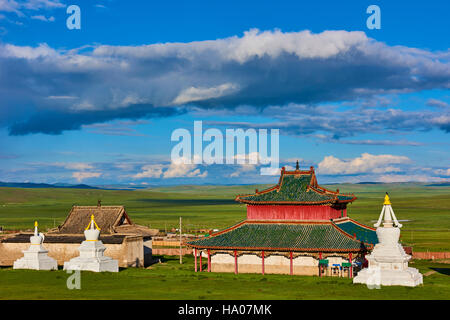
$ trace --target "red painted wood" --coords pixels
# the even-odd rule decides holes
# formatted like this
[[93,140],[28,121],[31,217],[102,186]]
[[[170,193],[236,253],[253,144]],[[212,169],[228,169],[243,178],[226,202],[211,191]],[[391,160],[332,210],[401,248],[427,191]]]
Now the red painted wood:
[[291,250],[290,255],[290,275],[293,275],[293,254]]
[[195,272],[197,272],[197,249],[194,249],[195,263]]
[[[321,278],[322,274],[322,267],[320,263],[320,260],[319,263],[319,275]],[[323,259],[322,258],[322,252],[319,252],[319,260]]]
[[235,274],[239,273],[238,272],[237,257],[237,252],[238,251],[234,250],[235,264]]
[[200,251],[200,272],[202,272],[202,251]]
[[350,270],[349,273],[349,277],[352,278],[353,278],[353,274],[352,259],[352,253],[349,253],[349,263],[351,264],[349,270]]
[[325,220],[334,219],[347,216],[346,208],[340,209],[329,206],[313,206],[291,205],[247,205],[247,219],[260,220]]

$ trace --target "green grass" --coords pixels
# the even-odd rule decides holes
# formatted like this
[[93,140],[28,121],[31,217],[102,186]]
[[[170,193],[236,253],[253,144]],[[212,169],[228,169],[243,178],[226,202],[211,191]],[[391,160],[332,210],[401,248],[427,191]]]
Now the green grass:
[[178,299],[279,299],[286,300],[309,299],[419,299],[450,299],[450,265],[417,260],[412,265],[423,273],[434,271],[434,273],[424,277],[424,285],[415,288],[401,287],[384,287],[370,290],[364,285],[354,285],[349,278],[276,275],[245,274],[193,272],[193,257],[184,257],[184,262],[181,266],[177,257],[163,257],[163,263],[154,265],[149,269],[128,268],[116,273],[103,273],[81,272],[81,290],[69,290],[66,286],[67,277],[71,276],[62,270],[51,271],[13,270],[9,268],[0,268],[0,299]]
[[[34,220],[38,220],[43,230],[62,224],[72,205],[96,205],[98,198],[105,205],[124,205],[132,220],[136,223],[163,230],[178,227],[179,217],[183,216],[183,229],[188,230],[203,228],[224,228],[246,219],[246,207],[233,201],[237,194],[254,192],[255,188],[261,190],[266,186],[186,186],[164,187],[145,190],[127,191],[80,189],[38,189],[0,188],[0,225],[6,229],[23,230],[32,228]],[[372,225],[379,215],[385,192],[389,192],[395,213],[400,220],[406,220],[402,229],[402,240],[405,245],[412,245],[415,251],[450,251],[450,187],[428,187],[423,184],[407,183],[403,184],[384,184],[366,185],[344,184],[327,186],[331,189],[339,188],[341,192],[354,192],[358,199],[348,207],[348,216],[368,225]]]

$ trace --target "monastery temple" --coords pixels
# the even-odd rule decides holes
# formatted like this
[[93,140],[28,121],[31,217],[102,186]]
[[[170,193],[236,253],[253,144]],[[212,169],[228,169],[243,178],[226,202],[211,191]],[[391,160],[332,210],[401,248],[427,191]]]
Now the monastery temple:
[[202,257],[206,259],[207,271],[218,272],[251,273],[273,273],[297,275],[329,275],[338,274],[353,277],[354,272],[359,270],[365,262],[365,256],[378,241],[375,229],[357,222],[347,216],[347,205],[358,199],[352,194],[346,194],[326,189],[318,185],[313,166],[308,170],[300,170],[297,162],[296,170],[288,171],[282,168],[278,184],[265,190],[260,191],[256,190],[254,194],[238,195],[235,200],[247,205],[247,218],[238,224],[195,241],[188,242],[187,245],[193,248],[195,259],[195,270],[202,269]]

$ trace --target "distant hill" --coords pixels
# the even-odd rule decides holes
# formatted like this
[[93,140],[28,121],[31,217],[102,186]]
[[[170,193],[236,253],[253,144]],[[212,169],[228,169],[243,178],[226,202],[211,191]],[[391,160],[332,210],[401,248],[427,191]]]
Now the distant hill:
[[382,182],[360,182],[356,184],[369,184],[367,185],[374,184],[382,184]]
[[0,180],[0,187],[22,188],[62,188],[83,189],[99,189],[99,188],[91,186],[84,184],[80,184],[74,185],[58,183],[54,184],[38,183],[33,183],[11,182],[1,182]]
[[438,183],[425,185],[428,186],[436,186],[441,187],[450,186],[450,182],[445,182],[441,183]]

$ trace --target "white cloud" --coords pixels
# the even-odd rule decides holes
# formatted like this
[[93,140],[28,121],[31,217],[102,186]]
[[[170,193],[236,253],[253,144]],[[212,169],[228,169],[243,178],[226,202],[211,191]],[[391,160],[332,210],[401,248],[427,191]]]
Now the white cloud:
[[163,172],[163,167],[165,166],[158,164],[154,164],[156,165],[146,165],[142,167],[142,172],[133,175],[133,178],[137,179],[146,178],[160,178]]
[[79,182],[81,182],[86,179],[91,178],[97,178],[101,176],[103,174],[99,172],[86,172],[82,171],[84,172],[76,172],[72,173],[72,177],[76,179]]
[[36,47],[24,46],[19,46],[7,44],[2,48],[0,48],[0,56],[7,58],[20,58],[30,60],[40,58],[48,58],[46,57],[54,58],[58,58],[58,52],[47,45],[47,44],[43,43]]
[[[27,11],[41,11],[57,9],[67,7],[59,0],[0,0],[0,12],[4,12],[13,13],[19,17],[23,18],[27,16]],[[50,17],[49,20],[42,15],[36,15],[31,17],[33,19],[38,19],[44,21],[53,21],[55,17]]]
[[204,178],[208,175],[208,173],[205,169],[202,174],[201,170],[194,164],[176,163],[172,162],[164,173],[163,178],[189,177]]
[[432,98],[427,100],[427,105],[430,106],[442,108],[446,108],[450,107],[450,104],[444,101],[437,99]]
[[374,181],[386,183],[405,182],[441,182],[448,181],[448,179],[438,178],[440,177],[435,177],[427,175],[423,175],[411,174],[412,175],[404,174],[388,174],[386,175],[382,175],[376,179]]
[[19,3],[14,0],[0,0],[0,12],[13,12],[17,14],[19,16],[23,16],[23,13],[19,11],[20,7],[20,3]]
[[230,177],[238,177],[242,174],[247,174],[256,170],[256,165],[250,164],[241,164],[243,165],[239,165],[238,169],[232,173],[231,172]]
[[140,172],[131,176],[135,179],[150,178],[164,178],[162,179],[171,178],[203,178],[207,177],[208,173],[205,169],[202,173],[199,165],[191,163],[187,158],[182,157],[174,161],[172,161],[168,164],[156,164],[146,165],[142,167]]
[[335,175],[344,174],[378,173],[376,174],[391,172],[395,172],[402,171],[397,167],[391,165],[394,164],[405,164],[410,162],[410,158],[403,156],[399,156],[386,154],[382,155],[374,155],[367,153],[363,153],[361,156],[353,159],[343,160],[337,158],[333,156],[327,156],[318,164],[318,173],[323,174]]
[[54,22],[55,20],[56,19],[52,16],[51,16],[48,18],[43,15],[34,15],[36,16],[31,16],[31,19],[38,20],[46,22]]
[[62,163],[56,162],[58,163],[53,163],[53,165],[58,167],[62,167],[69,170],[82,170],[93,169],[93,165],[92,165],[88,163],[79,162],[67,163]]
[[24,1],[20,1],[21,7],[31,10],[49,9],[58,8],[62,8],[66,6],[65,4],[61,3],[61,1],[59,0],[28,0]]
[[[186,111],[185,103],[194,104],[200,110],[223,108],[232,109],[243,105],[256,107],[256,113],[271,105],[281,105],[279,117],[284,116],[290,102],[305,106],[316,105],[322,102],[362,99],[381,94],[448,88],[450,84],[450,54],[397,46],[390,46],[367,37],[363,32],[327,31],[315,34],[309,31],[291,32],[249,30],[243,35],[214,40],[185,43],[161,43],[137,46],[117,46],[103,45],[67,50],[52,48],[45,44],[34,47],[0,44],[0,63],[0,90],[14,93],[10,88],[15,88],[20,95],[11,94],[1,103],[10,110],[1,123],[9,128],[9,132],[16,135],[40,132],[55,134],[68,130],[76,130],[96,119],[107,122],[113,119],[169,116]],[[429,115],[421,125],[419,112],[394,112],[390,109],[379,115],[359,112],[360,119],[353,121],[353,114],[346,115],[346,121],[327,121],[321,126],[326,132],[328,127],[342,126],[343,132],[353,131],[353,124],[359,132],[366,128],[396,126],[394,121],[385,122],[385,117],[407,119],[398,124],[404,131],[423,126],[450,130],[450,121],[445,113],[441,116]],[[280,120],[281,129],[294,124],[310,134],[323,120],[309,117],[308,121],[293,119],[291,124],[287,119]],[[61,119],[52,126],[42,120],[54,114]],[[69,94],[80,99],[47,99],[48,96],[66,96]],[[25,106],[39,105],[39,110],[26,110],[30,116],[23,117]],[[9,77],[10,65],[14,65],[17,77]],[[370,122],[375,115],[377,121]]]
[[61,100],[70,99],[76,99],[79,97],[73,96],[48,96],[47,99],[56,100],[63,99]]
[[435,174],[443,176],[450,176],[450,169],[438,169],[434,171],[435,173]]
[[196,101],[207,100],[212,98],[216,98],[224,96],[237,91],[238,87],[237,85],[230,83],[226,83],[213,87],[206,88],[202,87],[191,87],[184,90],[174,99],[173,104],[182,104]]
[[163,178],[191,177],[201,178],[205,178],[209,173],[204,169],[203,174],[197,164],[192,164],[190,160],[182,157],[176,161],[172,161],[168,167],[168,168],[163,174]]

